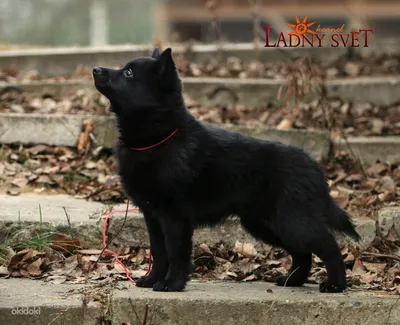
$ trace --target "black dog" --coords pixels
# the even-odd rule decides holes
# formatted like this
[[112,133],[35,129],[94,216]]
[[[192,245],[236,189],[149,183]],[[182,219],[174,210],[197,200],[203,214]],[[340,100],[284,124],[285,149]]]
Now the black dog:
[[335,231],[359,239],[350,218],[331,198],[325,177],[317,162],[299,148],[253,138],[206,125],[196,121],[185,107],[182,95],[182,85],[169,48],[161,54],[156,48],[151,57],[133,59],[121,71],[96,67],[93,71],[96,88],[110,100],[111,110],[115,113],[121,138],[117,145],[116,152],[122,184],[128,196],[143,212],[149,233],[154,265],[149,275],[137,280],[137,286],[150,287],[157,291],[182,291],[189,278],[192,249],[192,236],[194,228],[207,225],[215,225],[234,215],[239,217],[244,228],[257,238],[283,248],[292,255],[293,261],[289,276],[279,277],[277,285],[300,286],[305,282],[310,270],[313,252],[323,260],[327,269],[328,279],[320,285],[320,292],[341,292],[346,288],[345,269],[343,260],[334,236]]

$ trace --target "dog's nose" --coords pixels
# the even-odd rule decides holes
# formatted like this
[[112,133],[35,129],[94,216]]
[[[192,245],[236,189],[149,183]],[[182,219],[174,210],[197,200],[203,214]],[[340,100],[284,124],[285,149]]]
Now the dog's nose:
[[93,69],[93,74],[101,74],[102,73],[102,69],[100,67],[96,67],[94,68]]

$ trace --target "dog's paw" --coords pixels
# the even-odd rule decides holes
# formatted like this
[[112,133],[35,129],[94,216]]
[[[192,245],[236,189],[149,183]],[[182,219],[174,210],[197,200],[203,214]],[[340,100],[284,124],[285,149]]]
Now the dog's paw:
[[331,284],[327,281],[323,281],[325,282],[320,283],[319,287],[319,291],[323,293],[341,293],[345,291],[346,287],[344,286],[339,286],[332,284]]
[[159,291],[174,292],[178,292],[183,291],[186,285],[186,281],[183,279],[173,279],[175,280],[170,279],[172,280],[168,280],[158,281],[156,282],[153,287],[153,291]]
[[300,282],[295,279],[295,278],[288,276],[279,276],[276,280],[276,284],[279,286],[297,287],[304,285],[303,284],[303,282]]
[[147,276],[141,276],[136,282],[136,286],[146,288],[152,288],[157,281],[157,280],[151,277]]
[[167,291],[167,287],[166,282],[165,280],[163,280],[159,281],[155,282],[155,283],[152,288],[153,288],[153,291]]

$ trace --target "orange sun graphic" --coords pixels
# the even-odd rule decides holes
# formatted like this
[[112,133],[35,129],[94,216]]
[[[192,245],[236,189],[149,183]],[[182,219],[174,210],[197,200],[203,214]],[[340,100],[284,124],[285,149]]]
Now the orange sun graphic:
[[289,35],[292,34],[303,35],[307,33],[314,34],[318,34],[308,28],[316,23],[316,21],[309,23],[307,23],[307,20],[308,16],[305,16],[301,22],[297,16],[295,16],[296,20],[296,24],[288,24],[288,26],[294,28],[295,30],[290,32]]

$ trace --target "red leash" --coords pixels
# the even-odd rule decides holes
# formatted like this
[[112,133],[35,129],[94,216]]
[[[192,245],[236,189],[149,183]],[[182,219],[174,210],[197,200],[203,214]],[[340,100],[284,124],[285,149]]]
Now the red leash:
[[[103,247],[104,251],[103,254],[112,255],[115,257],[115,261],[122,266],[128,279],[133,283],[137,282],[133,279],[132,279],[127,268],[123,263],[123,262],[119,260],[118,255],[114,252],[110,250],[106,249],[107,245],[106,240],[107,242],[107,227],[109,218],[115,213],[119,212],[123,213],[130,212],[137,212],[140,210],[137,208],[132,208],[127,210],[112,210],[106,217],[103,226],[103,230],[102,234],[103,240]],[[145,275],[146,276],[150,273],[152,265],[152,256],[150,251],[148,269]]]
[[[112,251],[107,249],[107,227],[109,218],[115,213],[118,212],[125,213],[135,211],[133,212],[137,212],[140,210],[137,208],[132,208],[127,210],[112,210],[106,217],[103,226],[103,234],[102,232],[103,240],[103,254],[112,255],[115,257],[115,261],[122,266],[128,279],[133,283],[137,282],[129,276],[129,271],[122,261],[120,261],[116,253]],[[139,148],[129,148],[136,151],[142,151],[154,148],[165,142],[173,136],[179,129],[177,128],[168,136],[159,142],[153,145],[147,147]],[[152,265],[152,256],[150,251],[148,269],[145,275],[146,277],[150,273]],[[121,140],[122,142],[122,137]]]

